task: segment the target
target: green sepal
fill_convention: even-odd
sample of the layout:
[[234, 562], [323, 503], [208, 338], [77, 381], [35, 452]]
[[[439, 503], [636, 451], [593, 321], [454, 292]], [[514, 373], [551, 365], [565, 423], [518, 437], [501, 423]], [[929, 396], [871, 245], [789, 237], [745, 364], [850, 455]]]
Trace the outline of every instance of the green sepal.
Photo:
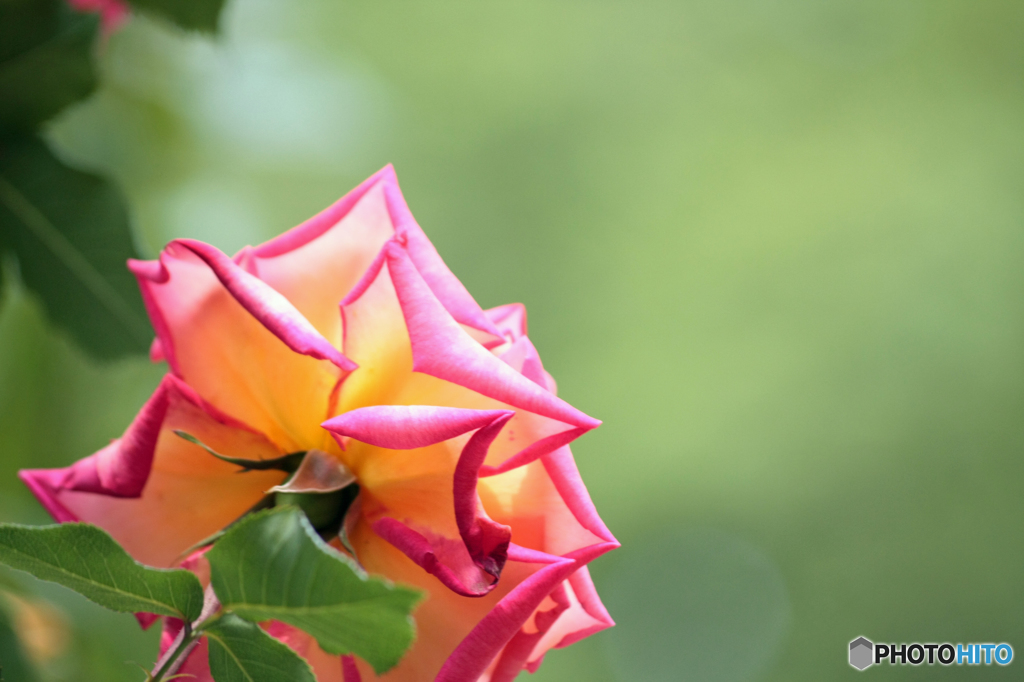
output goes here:
[[175, 430], [174, 433], [187, 441], [199, 446], [218, 459], [241, 467], [243, 472], [251, 471], [276, 470], [292, 473], [296, 471], [307, 453], [303, 451], [288, 454], [280, 457], [264, 460], [254, 460], [227, 456], [217, 452], [192, 435], [182, 430]]

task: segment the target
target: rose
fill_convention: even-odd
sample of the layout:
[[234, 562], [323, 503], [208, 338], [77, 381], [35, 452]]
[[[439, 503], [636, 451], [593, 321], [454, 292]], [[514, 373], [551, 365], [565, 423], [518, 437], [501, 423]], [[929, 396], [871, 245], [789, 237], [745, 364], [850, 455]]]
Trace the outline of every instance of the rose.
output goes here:
[[[421, 588], [428, 596], [416, 612], [418, 640], [385, 680], [512, 680], [523, 668], [534, 670], [548, 649], [567, 645], [613, 624], [592, 586], [585, 564], [618, 545], [599, 517], [578, 474], [567, 444], [600, 423], [554, 396], [555, 386], [526, 334], [525, 310], [516, 304], [483, 311], [446, 266], [410, 214], [390, 165], [320, 214], [274, 240], [230, 258], [209, 245], [190, 240], [173, 241], [155, 262], [131, 262], [157, 334], [150, 355], [167, 361], [171, 370], [122, 438], [66, 469], [23, 471], [22, 478], [57, 521], [83, 520], [103, 527], [140, 562], [163, 567], [182, 565], [208, 580], [208, 565], [192, 547], [250, 510], [286, 474], [272, 470], [244, 472], [176, 433], [181, 431], [227, 457], [261, 460], [317, 449], [339, 459], [356, 478], [360, 493], [345, 515], [343, 536], [366, 571]], [[274, 622], [267, 630], [310, 659], [321, 681], [378, 679], [362, 661], [327, 656], [306, 634]], [[209, 680], [205, 652], [195, 650], [181, 670]], [[165, 622], [164, 647], [182, 624]]]

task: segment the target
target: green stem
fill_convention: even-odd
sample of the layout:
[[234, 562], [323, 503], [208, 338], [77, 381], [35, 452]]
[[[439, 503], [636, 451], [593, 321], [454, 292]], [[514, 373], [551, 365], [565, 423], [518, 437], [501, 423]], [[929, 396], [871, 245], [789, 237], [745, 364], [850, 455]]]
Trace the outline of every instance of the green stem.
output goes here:
[[185, 623], [183, 630], [183, 635], [181, 641], [171, 655], [154, 675], [150, 682], [161, 682], [166, 674], [171, 672], [179, 658], [187, 651], [198, 637], [200, 633], [192, 631], [191, 624]]

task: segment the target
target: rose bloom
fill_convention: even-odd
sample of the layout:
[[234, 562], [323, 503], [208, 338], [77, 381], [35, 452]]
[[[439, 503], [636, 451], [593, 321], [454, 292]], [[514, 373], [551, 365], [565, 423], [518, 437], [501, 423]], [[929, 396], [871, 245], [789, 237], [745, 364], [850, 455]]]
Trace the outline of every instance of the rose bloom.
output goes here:
[[[370, 573], [422, 589], [427, 597], [415, 611], [418, 638], [396, 668], [379, 677], [361, 659], [326, 655], [310, 636], [279, 623], [264, 624], [268, 631], [308, 658], [321, 682], [505, 681], [537, 668], [548, 649], [563, 647], [613, 624], [594, 588], [585, 564], [619, 545], [596, 513], [567, 444], [600, 423], [561, 400], [526, 333], [525, 310], [517, 303], [483, 311], [446, 266], [409, 211], [390, 165], [315, 217], [257, 248], [247, 247], [231, 258], [207, 244], [191, 240], [172, 241], [156, 261], [131, 261], [157, 335], [150, 355], [168, 363], [170, 371], [121, 439], [66, 469], [22, 471], [23, 480], [57, 521], [86, 521], [103, 527], [140, 562], [159, 567], [185, 566], [208, 584], [209, 564], [190, 548], [242, 516], [287, 476], [283, 471], [240, 471], [173, 433], [182, 429], [225, 456], [264, 460], [314, 448], [335, 456], [355, 475], [360, 491], [343, 522], [356, 559]], [[205, 645], [196, 648], [180, 671], [209, 681]], [[165, 649], [182, 624], [167, 618], [163, 640]]]

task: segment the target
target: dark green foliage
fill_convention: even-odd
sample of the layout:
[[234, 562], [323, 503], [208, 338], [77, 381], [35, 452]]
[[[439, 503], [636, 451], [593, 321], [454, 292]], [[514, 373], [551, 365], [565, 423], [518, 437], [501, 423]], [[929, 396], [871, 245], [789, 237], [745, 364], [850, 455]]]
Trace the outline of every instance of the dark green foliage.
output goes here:
[[223, 607], [250, 621], [278, 620], [299, 628], [314, 636], [323, 650], [335, 654], [355, 653], [371, 664], [378, 673], [393, 667], [412, 643], [415, 631], [410, 612], [421, 597], [417, 591], [367, 576], [346, 557], [324, 543], [317, 535], [302, 512], [295, 507], [285, 506], [252, 515], [239, 523], [221, 538], [207, 555], [211, 568], [212, 585]]
[[354, 484], [340, 490], [326, 493], [289, 493], [279, 491], [274, 493], [274, 506], [292, 505], [300, 508], [315, 529], [328, 538], [335, 536], [340, 527], [346, 512], [359, 493], [359, 486]]
[[64, 0], [6, 0], [0, 3], [0, 133], [9, 135], [14, 131], [30, 132], [68, 105], [87, 96], [96, 86], [96, 77], [91, 56], [99, 25], [99, 15], [73, 12]]
[[212, 33], [216, 32], [220, 15], [226, 0], [128, 0], [134, 8], [161, 16], [184, 28]]
[[[101, 359], [145, 351], [152, 336], [135, 280], [125, 268], [125, 259], [136, 256], [125, 203], [115, 188], [102, 178], [67, 167], [34, 135], [40, 126], [69, 105], [88, 96], [97, 86], [93, 56], [101, 23], [98, 13], [73, 11], [65, 0], [3, 0], [0, 4], [0, 252], [16, 252], [23, 280], [42, 300], [52, 322], [69, 332], [82, 347]], [[132, 0], [136, 8], [162, 16], [187, 29], [214, 32], [225, 0]]]
[[102, 359], [145, 351], [152, 336], [136, 281], [126, 267], [126, 259], [136, 256], [129, 223], [120, 193], [103, 178], [69, 168], [60, 162], [38, 138], [25, 136], [0, 142], [0, 251], [12, 251], [17, 255], [23, 282], [40, 297], [52, 321], [70, 333], [80, 345]]

